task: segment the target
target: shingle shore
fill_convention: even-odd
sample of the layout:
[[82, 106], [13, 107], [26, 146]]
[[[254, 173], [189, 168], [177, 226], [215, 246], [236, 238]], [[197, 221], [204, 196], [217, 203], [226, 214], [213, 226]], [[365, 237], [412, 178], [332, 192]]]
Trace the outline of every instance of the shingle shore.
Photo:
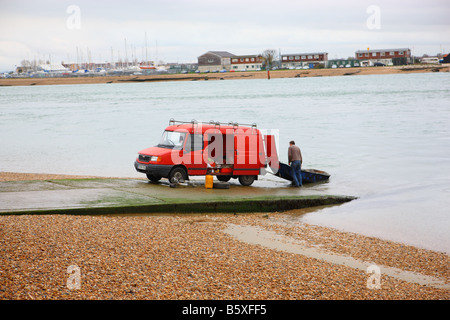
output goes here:
[[[404, 282], [386, 276], [382, 278], [381, 289], [367, 289], [367, 273], [350, 268], [238, 241], [223, 232], [228, 223], [268, 226], [262, 214], [236, 216], [231, 215], [217, 216], [84, 216], [48, 215], [0, 216], [0, 299], [446, 299], [450, 297], [448, 291]], [[294, 236], [312, 244], [322, 243], [330, 248], [336, 242], [335, 253], [352, 251], [354, 257], [364, 257], [378, 263], [407, 268], [431, 275], [448, 276], [448, 255], [394, 244], [375, 239], [343, 234], [329, 229], [303, 225]], [[66, 282], [71, 276], [66, 269], [74, 264], [80, 271], [80, 289], [69, 289]]]
[[[386, 276], [381, 277], [381, 289], [367, 289], [368, 274], [355, 269], [239, 241], [224, 232], [229, 224], [258, 226], [301, 241], [307, 246], [317, 246], [337, 254], [350, 255], [357, 259], [432, 276], [449, 281], [449, 259], [448, 255], [369, 237], [341, 232], [333, 229], [304, 224], [292, 225], [282, 223], [286, 213], [263, 214], [198, 216], [189, 215], [169, 216], [96, 216], [41, 215], [0, 216], [0, 299], [298, 299], [450, 299], [449, 291], [405, 282]], [[77, 266], [80, 271], [80, 289], [69, 289], [67, 281], [74, 275], [67, 272], [69, 266]]]

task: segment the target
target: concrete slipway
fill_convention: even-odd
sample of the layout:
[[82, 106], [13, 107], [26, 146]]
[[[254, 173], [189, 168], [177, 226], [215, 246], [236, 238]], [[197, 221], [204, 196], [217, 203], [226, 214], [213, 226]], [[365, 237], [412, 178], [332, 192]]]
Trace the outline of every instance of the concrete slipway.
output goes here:
[[175, 188], [170, 188], [168, 182], [164, 180], [158, 183], [151, 183], [145, 180], [135, 179], [77, 179], [69, 180], [23, 181], [0, 182], [0, 214], [103, 214], [146, 213], [227, 213], [264, 212], [279, 211], [325, 205], [339, 204], [353, 200], [355, 197], [325, 195], [313, 187], [293, 188], [285, 186], [274, 188], [259, 187], [255, 186], [245, 187], [232, 183], [229, 189], [204, 189], [203, 180], [180, 184]]

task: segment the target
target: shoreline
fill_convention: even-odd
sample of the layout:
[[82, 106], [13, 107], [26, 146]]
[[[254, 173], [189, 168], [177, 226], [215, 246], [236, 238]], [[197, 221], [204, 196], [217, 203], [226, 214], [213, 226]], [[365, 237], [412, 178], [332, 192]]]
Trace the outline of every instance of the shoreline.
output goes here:
[[128, 177], [108, 177], [85, 175], [72, 175], [64, 174], [42, 173], [28, 173], [10, 172], [6, 172], [0, 171], [0, 182], [26, 181], [36, 181], [55, 180], [78, 179], [128, 179], [143, 180], [147, 180], [146, 178], [138, 177], [134, 178]]
[[[174, 299], [181, 300], [188, 299], [325, 300], [349, 299], [354, 300], [415, 299], [446, 300], [450, 298], [448, 266], [450, 259], [447, 254], [371, 237], [303, 223], [290, 223], [290, 211], [281, 212], [241, 214], [188, 214], [116, 215], [112, 207], [109, 215], [0, 215], [0, 247], [4, 248], [0, 260], [0, 274], [4, 280], [0, 285], [0, 299], [47, 299]], [[90, 176], [83, 176], [0, 172], [0, 178], [11, 181], [61, 179], [86, 179]], [[371, 289], [366, 286], [370, 275], [363, 269], [337, 262], [340, 258], [357, 260], [365, 265], [375, 265], [381, 268], [381, 289]], [[77, 265], [81, 272], [81, 288], [73, 291], [67, 288], [67, 267]], [[313, 254], [294, 251], [296, 246]]]
[[58, 174], [36, 173], [26, 173], [10, 172], [6, 172], [0, 171], [0, 182], [24, 181], [35, 180], [41, 180], [39, 181], [47, 180], [70, 179], [89, 179], [93, 178], [100, 179], [103, 177], [84, 175], [72, 175]]
[[[247, 71], [245, 72], [238, 72], [190, 74], [140, 75], [118, 76], [73, 77], [61, 78], [20, 78], [0, 79], [0, 86], [22, 86], [45, 85], [60, 85], [83, 84], [103, 84], [149, 82], [186, 81], [225, 80], [250, 79], [267, 79], [267, 71]], [[450, 64], [443, 65], [391, 67], [360, 67], [329, 69], [287, 70], [274, 70], [270, 71], [270, 79], [287, 78], [321, 77], [336, 76], [371, 75], [394, 74], [426, 73], [433, 72], [450, 72]]]

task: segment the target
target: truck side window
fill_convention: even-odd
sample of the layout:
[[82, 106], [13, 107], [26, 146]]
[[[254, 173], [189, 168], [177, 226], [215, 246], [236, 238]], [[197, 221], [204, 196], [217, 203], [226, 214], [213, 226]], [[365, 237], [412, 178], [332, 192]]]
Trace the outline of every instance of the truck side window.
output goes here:
[[185, 148], [186, 148], [186, 151], [190, 152], [199, 150], [203, 150], [203, 135], [201, 134], [189, 134], [188, 137]]

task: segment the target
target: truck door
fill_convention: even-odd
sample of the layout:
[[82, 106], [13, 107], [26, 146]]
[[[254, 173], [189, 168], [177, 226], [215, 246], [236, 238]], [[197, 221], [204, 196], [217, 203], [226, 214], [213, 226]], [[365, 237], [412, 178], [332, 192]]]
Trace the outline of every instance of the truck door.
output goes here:
[[271, 169], [274, 174], [278, 173], [279, 167], [279, 162], [275, 141], [275, 136], [273, 135], [264, 135], [265, 148], [266, 152], [267, 162], [268, 165]]
[[199, 133], [200, 134], [189, 134], [186, 142], [184, 150], [185, 154], [185, 158], [186, 160], [184, 164], [188, 170], [188, 175], [205, 175], [207, 167], [206, 163], [203, 158], [203, 154], [204, 144], [203, 134]]
[[259, 154], [258, 131], [251, 129], [243, 130], [238, 128], [235, 135], [235, 154], [233, 175], [259, 175], [260, 171], [259, 158]]

